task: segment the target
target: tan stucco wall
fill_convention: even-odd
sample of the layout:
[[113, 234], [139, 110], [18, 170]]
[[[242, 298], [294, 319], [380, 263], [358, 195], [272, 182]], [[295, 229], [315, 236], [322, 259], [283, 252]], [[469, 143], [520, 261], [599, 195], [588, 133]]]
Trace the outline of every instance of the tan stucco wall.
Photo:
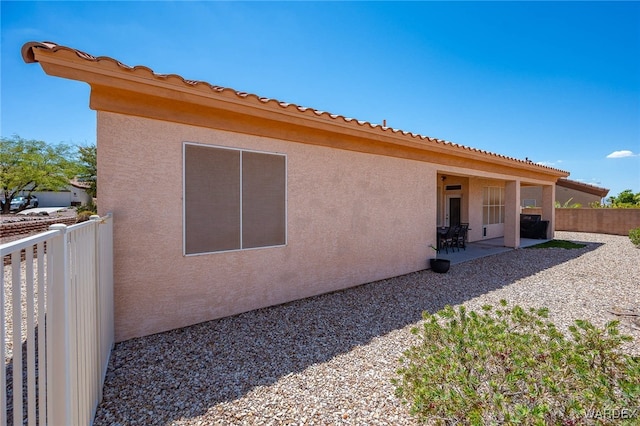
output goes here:
[[[556, 185], [555, 199], [561, 206], [568, 202], [570, 205], [578, 203], [583, 207], [589, 207], [590, 204], [595, 203], [599, 203], [603, 200], [597, 195], [590, 194], [570, 188], [568, 188]], [[542, 187], [538, 186], [529, 186], [527, 187], [523, 186], [521, 190], [521, 202], [525, 199], [531, 199], [536, 200], [536, 207], [540, 207], [542, 204]]]
[[[435, 244], [436, 210], [436, 168], [428, 163], [334, 149], [103, 112], [98, 112], [99, 206], [101, 213], [114, 212], [114, 260], [116, 340], [120, 341], [373, 281], [426, 268], [430, 254], [429, 244]], [[182, 253], [182, 147], [184, 141], [287, 154], [288, 175], [288, 244], [284, 247], [260, 249], [184, 257]]]
[[556, 188], [556, 200], [562, 205], [568, 202], [571, 204], [579, 203], [583, 207], [589, 207], [590, 204], [595, 203], [601, 204], [602, 199], [597, 195], [590, 194], [570, 188], [563, 187], [559, 185]]
[[505, 187], [505, 182], [501, 180], [482, 178], [469, 178], [469, 218], [470, 228], [468, 236], [470, 242], [499, 237], [504, 236], [504, 223], [483, 225], [483, 187]]

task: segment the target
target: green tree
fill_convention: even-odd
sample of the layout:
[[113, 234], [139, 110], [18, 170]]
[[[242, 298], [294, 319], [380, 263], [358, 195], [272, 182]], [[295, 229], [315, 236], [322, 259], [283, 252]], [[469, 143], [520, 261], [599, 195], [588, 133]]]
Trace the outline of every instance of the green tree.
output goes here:
[[2, 213], [9, 213], [10, 203], [13, 198], [21, 192], [26, 192], [29, 197], [33, 191], [42, 190], [59, 190], [68, 185], [70, 179], [78, 173], [78, 164], [74, 157], [76, 148], [66, 144], [50, 145], [42, 141], [34, 140], [27, 140], [15, 135], [9, 138], [2, 137], [0, 147], [0, 189], [2, 193], [1, 204]]
[[79, 146], [78, 148], [80, 172], [78, 176], [79, 180], [90, 184], [90, 188], [86, 191], [90, 196], [95, 198], [97, 195], [97, 149], [96, 145], [92, 145], [88, 146]]
[[555, 207], [558, 208], [579, 208], [583, 206], [579, 203], [571, 203], [572, 199], [573, 201], [573, 196], [572, 198], [569, 198], [565, 203], [561, 205], [559, 201], [556, 200], [555, 203]]
[[635, 195], [631, 189], [626, 189], [615, 197], [611, 197], [611, 204], [618, 206], [629, 206], [640, 205], [640, 191]]
[[634, 194], [631, 189], [626, 189], [616, 196], [609, 197], [609, 201], [612, 207], [640, 207], [640, 192]]

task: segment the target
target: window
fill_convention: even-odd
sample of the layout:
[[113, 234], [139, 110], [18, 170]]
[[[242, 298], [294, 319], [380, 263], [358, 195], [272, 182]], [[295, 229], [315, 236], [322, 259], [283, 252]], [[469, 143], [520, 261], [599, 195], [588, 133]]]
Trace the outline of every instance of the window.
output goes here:
[[534, 199], [524, 199], [522, 203], [523, 207], [527, 208], [528, 207], [536, 207], [536, 200]]
[[491, 224], [504, 223], [505, 210], [504, 205], [504, 187], [483, 187], [483, 224], [487, 225]]
[[286, 245], [286, 155], [185, 143], [183, 147], [184, 169], [184, 252], [186, 255]]

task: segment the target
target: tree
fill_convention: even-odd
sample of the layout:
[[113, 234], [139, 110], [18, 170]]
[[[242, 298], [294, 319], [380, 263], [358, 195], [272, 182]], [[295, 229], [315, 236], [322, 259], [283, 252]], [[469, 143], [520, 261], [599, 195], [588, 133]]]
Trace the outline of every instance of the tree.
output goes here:
[[616, 196], [609, 197], [609, 201], [612, 207], [640, 207], [640, 192], [634, 194], [631, 189], [626, 189]]
[[85, 146], [78, 146], [80, 173], [79, 171], [78, 179], [82, 181], [90, 184], [90, 188], [86, 191], [91, 197], [95, 198], [97, 195], [97, 149], [96, 145]]
[[0, 190], [3, 196], [1, 202], [2, 213], [8, 213], [10, 209], [10, 203], [14, 196], [26, 191], [28, 197], [35, 190], [60, 190], [69, 184], [69, 180], [78, 173], [78, 165], [74, 157], [75, 149], [71, 146], [66, 144], [50, 145], [42, 141], [34, 140], [27, 140], [15, 135], [10, 138], [2, 137], [0, 147]]
[[555, 207], [558, 208], [578, 208], [582, 207], [582, 204], [578, 203], [571, 203], [571, 202], [573, 199], [573, 197], [570, 197], [564, 204], [560, 204], [560, 202], [556, 200], [555, 203]]

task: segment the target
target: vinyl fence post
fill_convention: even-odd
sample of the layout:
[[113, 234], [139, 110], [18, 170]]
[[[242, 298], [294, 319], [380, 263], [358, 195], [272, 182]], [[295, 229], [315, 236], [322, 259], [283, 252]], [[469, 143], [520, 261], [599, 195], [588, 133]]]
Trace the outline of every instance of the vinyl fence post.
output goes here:
[[95, 273], [94, 281], [96, 294], [95, 304], [96, 318], [96, 328], [94, 331], [96, 338], [96, 373], [96, 379], [95, 383], [98, 384], [96, 399], [97, 398], [96, 404], [102, 401], [103, 396], [102, 387], [102, 347], [103, 343], [102, 328], [103, 307], [104, 301], [102, 297], [101, 269], [103, 265], [100, 236], [101, 231], [100, 224], [102, 220], [99, 215], [91, 215], [90, 220], [94, 222], [94, 239], [95, 261], [96, 261], [94, 273]]
[[47, 409], [48, 415], [47, 424], [54, 425], [71, 425], [71, 385], [70, 314], [69, 310], [70, 284], [69, 260], [67, 226], [63, 224], [54, 224], [48, 229], [59, 231], [59, 234], [50, 240], [50, 247], [47, 247], [50, 276], [48, 285], [47, 298], [46, 338], [47, 346]]

